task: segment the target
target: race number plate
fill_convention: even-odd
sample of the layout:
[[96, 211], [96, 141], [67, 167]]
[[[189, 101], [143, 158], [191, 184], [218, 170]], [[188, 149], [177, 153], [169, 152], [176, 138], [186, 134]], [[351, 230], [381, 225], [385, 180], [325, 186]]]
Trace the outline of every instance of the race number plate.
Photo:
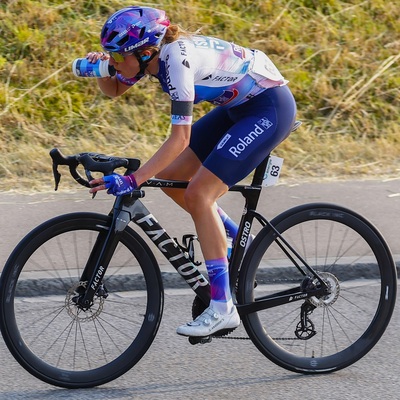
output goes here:
[[270, 156], [268, 162], [265, 174], [263, 180], [263, 186], [267, 187], [275, 185], [278, 182], [283, 163], [283, 158], [278, 157], [274, 156]]

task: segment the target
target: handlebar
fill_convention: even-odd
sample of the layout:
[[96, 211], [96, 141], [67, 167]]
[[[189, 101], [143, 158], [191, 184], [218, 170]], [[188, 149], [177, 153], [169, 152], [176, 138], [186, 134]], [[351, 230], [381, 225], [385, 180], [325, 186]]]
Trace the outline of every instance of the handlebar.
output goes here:
[[[100, 172], [104, 175], [111, 175], [116, 168], [123, 167], [127, 168], [125, 174], [129, 174], [132, 173], [138, 169], [140, 165], [140, 160], [135, 158], [123, 158], [97, 153], [86, 152], [68, 156], [63, 155], [59, 149], [55, 148], [50, 151], [50, 155], [53, 161], [53, 173], [55, 181], [55, 190], [57, 190], [61, 179], [61, 175], [58, 171], [58, 165], [67, 165], [71, 175], [77, 182], [83, 186], [90, 188], [92, 186], [88, 183], [93, 179], [91, 172]], [[83, 166], [85, 171], [86, 179], [81, 175], [77, 169], [79, 165]]]
[[[65, 165], [69, 166], [69, 170], [72, 177], [80, 184], [90, 189], [91, 185], [89, 183], [93, 178], [90, 172], [100, 172], [106, 175], [111, 175], [115, 169], [122, 167], [126, 167], [125, 175], [130, 174], [140, 168], [140, 160], [136, 158], [124, 158], [112, 156], [108, 156], [104, 154], [87, 152], [75, 154], [76, 155], [64, 156], [58, 148], [55, 148], [50, 151], [50, 155], [53, 161], [53, 173], [55, 181], [55, 190], [57, 190], [61, 179], [61, 175], [58, 171], [58, 165]], [[85, 170], [86, 179], [77, 171], [77, 167], [81, 164]], [[296, 121], [291, 131], [295, 130], [301, 125], [301, 121]], [[184, 188], [187, 186], [187, 182], [181, 182]], [[261, 174], [264, 175], [264, 169]]]

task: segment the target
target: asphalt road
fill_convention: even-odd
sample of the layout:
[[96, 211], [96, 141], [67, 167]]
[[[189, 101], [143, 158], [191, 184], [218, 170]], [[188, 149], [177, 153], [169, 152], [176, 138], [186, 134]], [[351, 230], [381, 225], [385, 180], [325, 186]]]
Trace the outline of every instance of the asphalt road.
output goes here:
[[[354, 365], [333, 374], [314, 376], [299, 375], [279, 368], [266, 359], [249, 340], [214, 340], [211, 344], [192, 346], [183, 338], [175, 334], [176, 326], [189, 318], [192, 295], [188, 290], [170, 290], [166, 292], [165, 312], [159, 333], [153, 345], [138, 365], [122, 377], [101, 387], [84, 390], [65, 390], [52, 387], [32, 377], [19, 366], [9, 353], [3, 341], [0, 341], [0, 399], [166, 399], [297, 399], [301, 396], [311, 400], [323, 398], [335, 399], [399, 399], [398, 380], [400, 373], [400, 351], [399, 340], [400, 316], [397, 307], [390, 324], [382, 339], [368, 355]], [[272, 217], [290, 207], [309, 202], [329, 202], [352, 208], [373, 222], [385, 237], [397, 262], [400, 258], [400, 252], [398, 214], [400, 210], [400, 186], [398, 180], [382, 181], [364, 181], [317, 183], [307, 183], [296, 185], [281, 185], [266, 189], [259, 208], [266, 217]], [[68, 212], [87, 210], [107, 212], [111, 204], [111, 199], [103, 193], [93, 200], [83, 189], [75, 193], [56, 192], [27, 195], [0, 193], [2, 216], [0, 222], [0, 266], [4, 263], [13, 248], [25, 234], [39, 223], [53, 216]], [[188, 216], [179, 210], [159, 190], [149, 189], [144, 201], [160, 222], [172, 236], [193, 232], [193, 226]], [[219, 203], [233, 216], [240, 217], [243, 202], [240, 195], [229, 193]], [[160, 256], [161, 270], [169, 268]]]
[[[271, 218], [291, 207], [309, 202], [326, 202], [335, 203], [350, 208], [370, 220], [381, 232], [387, 241], [396, 259], [400, 256], [400, 225], [397, 218], [400, 212], [400, 178], [396, 180], [388, 180], [352, 181], [317, 183], [303, 183], [291, 185], [284, 184], [264, 189], [258, 208], [267, 218]], [[23, 237], [26, 233], [42, 222], [50, 218], [67, 212], [88, 211], [107, 213], [112, 205], [112, 198], [103, 192], [92, 200], [87, 190], [83, 188], [75, 192], [51, 192], [31, 194], [0, 193], [1, 218], [0, 223], [0, 270], [14, 247]], [[158, 189], [148, 188], [143, 201], [171, 236], [180, 238], [184, 233], [194, 233], [193, 225], [189, 216], [181, 210], [166, 196]], [[228, 193], [218, 202], [235, 221], [240, 219], [244, 203], [242, 196], [238, 193]], [[157, 251], [156, 255], [160, 263], [167, 268], [166, 261]]]
[[177, 291], [167, 290], [164, 317], [158, 334], [151, 348], [136, 366], [120, 378], [103, 386], [90, 389], [68, 390], [50, 386], [32, 377], [17, 364], [8, 352], [3, 342], [0, 340], [0, 373], [1, 379], [0, 400], [50, 400], [57, 399], [80, 400], [104, 399], [115, 400], [141, 399], [146, 400], [226, 400], [296, 400], [300, 398], [311, 400], [327, 399], [332, 400], [394, 400], [399, 398], [398, 379], [400, 375], [400, 352], [399, 339], [400, 321], [398, 309], [395, 313], [387, 330], [379, 343], [362, 359], [355, 364], [343, 370], [331, 374], [314, 376], [292, 373], [276, 366], [262, 355], [249, 340], [232, 340], [214, 339], [210, 344], [191, 346], [187, 340], [175, 334], [176, 326], [189, 317], [192, 297], [186, 289]]

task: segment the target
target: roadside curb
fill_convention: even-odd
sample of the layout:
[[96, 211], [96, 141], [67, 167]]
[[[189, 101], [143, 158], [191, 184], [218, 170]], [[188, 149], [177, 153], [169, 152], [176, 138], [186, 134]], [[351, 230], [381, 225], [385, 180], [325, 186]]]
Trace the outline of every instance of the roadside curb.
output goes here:
[[[23, 281], [19, 280], [18, 291], [19, 296], [26, 297], [48, 295], [65, 295], [67, 291], [65, 288], [75, 287], [76, 283], [70, 278], [63, 278], [60, 286], [60, 279], [54, 279], [54, 277], [43, 277], [27, 279]], [[129, 274], [120, 274], [112, 277], [104, 284], [110, 292], [120, 292], [145, 290], [143, 275], [131, 273]], [[287, 276], [289, 276], [285, 267], [264, 268], [257, 278], [262, 280], [264, 284], [271, 284], [288, 283]], [[161, 273], [164, 289], [188, 289], [189, 287], [182, 277], [176, 272], [165, 271]], [[336, 275], [341, 282], [351, 279], [373, 279], [377, 277], [373, 275], [372, 268], [363, 265], [357, 273], [357, 274], [349, 272], [345, 267], [338, 271]], [[400, 276], [400, 260], [396, 264], [397, 275]]]

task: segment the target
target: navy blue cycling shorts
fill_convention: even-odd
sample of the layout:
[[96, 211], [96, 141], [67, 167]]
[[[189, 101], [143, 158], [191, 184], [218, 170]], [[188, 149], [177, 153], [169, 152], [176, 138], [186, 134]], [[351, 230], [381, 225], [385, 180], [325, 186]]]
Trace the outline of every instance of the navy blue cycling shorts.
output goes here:
[[258, 166], [271, 151], [289, 135], [295, 121], [296, 113], [296, 104], [290, 89], [286, 86], [281, 86], [268, 89], [242, 104], [232, 108], [217, 107], [194, 123], [192, 127], [190, 146], [203, 165], [230, 187], [246, 177]]

